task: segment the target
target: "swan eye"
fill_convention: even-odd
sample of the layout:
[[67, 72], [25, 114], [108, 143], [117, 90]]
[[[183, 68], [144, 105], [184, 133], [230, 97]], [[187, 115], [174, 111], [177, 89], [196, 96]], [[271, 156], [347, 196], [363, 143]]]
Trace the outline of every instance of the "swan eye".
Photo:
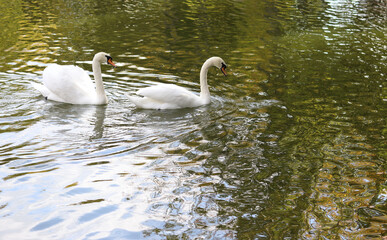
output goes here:
[[220, 67], [226, 69], [227, 67], [227, 65], [226, 64], [222, 62], [222, 67]]

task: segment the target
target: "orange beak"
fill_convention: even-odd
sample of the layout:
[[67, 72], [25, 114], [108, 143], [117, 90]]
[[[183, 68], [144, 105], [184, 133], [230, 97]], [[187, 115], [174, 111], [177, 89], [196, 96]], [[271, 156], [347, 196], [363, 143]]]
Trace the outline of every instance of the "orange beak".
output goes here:
[[109, 60], [108, 58], [108, 63], [114, 67], [116, 67], [116, 66], [113, 62], [111, 58]]
[[225, 77], [226, 76], [227, 76], [225, 69], [225, 67], [222, 67], [221, 70]]

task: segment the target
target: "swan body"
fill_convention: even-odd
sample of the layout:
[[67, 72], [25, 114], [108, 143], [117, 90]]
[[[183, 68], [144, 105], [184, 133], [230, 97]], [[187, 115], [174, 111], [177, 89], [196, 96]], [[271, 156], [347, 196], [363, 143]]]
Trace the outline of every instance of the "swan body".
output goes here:
[[226, 74], [225, 69], [227, 66], [221, 58], [217, 57], [212, 57], [207, 59], [203, 65], [200, 72], [200, 85], [201, 89], [200, 96], [193, 93], [182, 87], [172, 84], [159, 84], [154, 86], [148, 87], [141, 89], [135, 93], [139, 96], [129, 96], [129, 98], [136, 106], [140, 108], [151, 109], [169, 109], [190, 108], [205, 105], [210, 103], [210, 94], [207, 83], [207, 74], [210, 67], [214, 66], [220, 69], [225, 76]]
[[43, 73], [43, 85], [35, 83], [32, 84], [46, 99], [61, 102], [73, 104], [105, 104], [109, 101], [106, 96], [102, 80], [101, 69], [101, 63], [106, 62], [115, 67], [111, 57], [105, 53], [102, 52], [95, 54], [92, 65], [94, 77], [94, 84], [86, 71], [79, 67], [71, 65], [63, 65], [53, 64], [46, 67]]

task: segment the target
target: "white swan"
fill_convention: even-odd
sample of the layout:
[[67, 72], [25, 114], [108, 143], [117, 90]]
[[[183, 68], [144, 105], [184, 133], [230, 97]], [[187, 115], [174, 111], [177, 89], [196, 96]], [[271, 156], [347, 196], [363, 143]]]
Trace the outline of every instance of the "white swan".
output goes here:
[[53, 64], [46, 67], [43, 73], [43, 84], [31, 83], [46, 99], [61, 102], [75, 104], [105, 104], [109, 101], [106, 96], [102, 80], [101, 69], [101, 63], [106, 62], [115, 67], [111, 57], [107, 53], [101, 52], [94, 55], [92, 66], [94, 77], [95, 85], [85, 70], [79, 67], [71, 65], [63, 65]]
[[228, 66], [225, 63], [221, 58], [217, 57], [212, 57], [205, 61], [201, 69], [200, 74], [200, 85], [201, 91], [199, 96], [193, 93], [182, 87], [172, 84], [160, 84], [153, 86], [141, 89], [136, 93], [141, 97], [133, 96], [129, 96], [129, 98], [136, 106], [140, 108], [151, 109], [174, 109], [196, 107], [210, 103], [210, 94], [207, 83], [207, 77], [208, 69], [213, 66], [221, 69], [222, 73], [226, 76], [225, 68]]

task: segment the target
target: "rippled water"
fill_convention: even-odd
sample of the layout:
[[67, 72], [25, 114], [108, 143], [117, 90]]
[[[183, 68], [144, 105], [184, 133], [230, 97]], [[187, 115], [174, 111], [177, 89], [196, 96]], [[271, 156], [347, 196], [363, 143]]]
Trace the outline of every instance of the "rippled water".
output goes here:
[[[178, 1], [42, 1], [0, 1], [0, 218], [0, 235], [2, 239], [362, 239], [380, 239], [387, 235], [387, 196], [386, 173], [387, 143], [386, 27], [387, 5], [384, 0], [334, 1]], [[104, 82], [110, 103], [105, 106], [77, 106], [47, 101], [31, 87], [30, 82], [40, 82], [43, 69], [50, 63], [75, 64], [91, 72], [91, 58], [99, 50], [110, 53], [118, 68], [102, 67]], [[137, 109], [126, 97], [138, 89], [160, 82], [175, 83], [198, 93], [200, 67], [207, 58], [215, 55], [222, 57], [228, 64], [229, 77], [225, 78], [215, 68], [209, 71], [209, 81], [213, 102], [207, 106], [191, 109], [158, 111]]]

